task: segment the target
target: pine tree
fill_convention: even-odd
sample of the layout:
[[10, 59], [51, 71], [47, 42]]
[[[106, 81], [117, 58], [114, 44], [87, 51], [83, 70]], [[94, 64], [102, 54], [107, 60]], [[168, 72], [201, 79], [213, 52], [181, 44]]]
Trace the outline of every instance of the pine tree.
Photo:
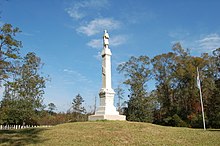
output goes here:
[[77, 94], [75, 98], [73, 99], [72, 106], [74, 119], [72, 120], [77, 121], [81, 121], [85, 120], [85, 116], [83, 115], [87, 112], [86, 111], [83, 105], [84, 100], [80, 94]]

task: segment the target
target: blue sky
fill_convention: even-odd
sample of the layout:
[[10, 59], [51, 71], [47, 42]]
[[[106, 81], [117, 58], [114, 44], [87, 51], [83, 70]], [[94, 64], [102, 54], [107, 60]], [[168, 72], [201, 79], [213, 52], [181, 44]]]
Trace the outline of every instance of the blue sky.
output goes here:
[[[205, 52], [210, 52], [214, 49], [220, 47], [220, 23], [219, 14], [220, 0], [214, 0], [134, 0], [48, 0], [0, 0], [0, 6], [1, 14], [0, 24], [6, 23], [10, 23], [14, 26], [19, 27], [23, 32], [16, 37], [23, 42], [22, 54], [32, 51], [36, 52], [45, 64], [42, 70], [43, 73], [50, 76], [51, 81], [47, 83], [47, 88], [45, 89], [44, 102], [47, 104], [51, 102], [55, 103], [59, 111], [66, 111], [71, 105], [72, 100], [79, 92], [85, 100], [87, 108], [94, 105], [94, 97], [97, 96], [101, 87], [101, 59], [100, 54], [102, 47], [102, 37], [104, 28], [109, 31], [110, 39], [110, 48], [112, 52], [112, 67], [113, 89], [124, 80], [123, 76], [118, 74], [116, 70], [117, 65], [128, 60], [131, 56], [146, 55], [150, 57], [171, 51], [172, 45], [176, 42], [181, 42], [184, 48], [190, 48], [193, 55], [199, 55]], [[153, 81], [148, 84], [148, 90], [154, 89], [154, 84]]]

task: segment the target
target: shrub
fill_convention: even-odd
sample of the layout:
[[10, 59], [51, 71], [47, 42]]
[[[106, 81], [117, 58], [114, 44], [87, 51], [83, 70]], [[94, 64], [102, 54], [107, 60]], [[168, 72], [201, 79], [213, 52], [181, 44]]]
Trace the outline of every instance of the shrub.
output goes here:
[[187, 127], [187, 123], [180, 118], [177, 114], [176, 114], [172, 116], [172, 119], [174, 123], [174, 126], [179, 127]]
[[168, 117], [163, 119], [163, 120], [165, 124], [163, 124], [167, 126], [182, 127], [187, 127], [187, 123], [180, 118], [177, 114], [172, 115], [174, 116], [168, 116]]

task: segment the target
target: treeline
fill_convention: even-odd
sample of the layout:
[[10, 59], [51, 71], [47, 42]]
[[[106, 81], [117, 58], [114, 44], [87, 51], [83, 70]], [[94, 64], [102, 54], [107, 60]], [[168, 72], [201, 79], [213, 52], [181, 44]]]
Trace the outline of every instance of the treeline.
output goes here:
[[42, 76], [41, 69], [43, 65], [41, 58], [37, 56], [34, 52], [30, 52], [23, 56], [21, 55], [20, 50], [22, 47], [22, 42], [16, 39], [16, 35], [21, 32], [18, 27], [14, 27], [10, 24], [3, 24], [0, 28], [0, 83], [1, 91], [3, 88], [3, 96], [0, 102], [0, 125], [48, 125], [52, 125], [66, 122], [77, 121], [83, 121], [87, 120], [87, 116], [86, 112], [84, 108], [82, 108], [82, 104], [84, 101], [80, 95], [77, 95], [74, 99], [71, 109], [66, 113], [55, 113], [54, 110], [56, 107], [53, 103], [49, 103], [47, 107], [43, 102], [43, 96], [46, 82], [49, 80], [49, 76]]
[[67, 112], [61, 112], [57, 113], [55, 112], [56, 108], [55, 104], [51, 103], [48, 104], [47, 108], [44, 109], [39, 112], [38, 119], [36, 119], [37, 124], [42, 125], [55, 125], [70, 122], [81, 122], [86, 121], [88, 120], [88, 116], [92, 114], [87, 112], [84, 106], [83, 105], [84, 100], [82, 96], [79, 94], [77, 94], [73, 99], [72, 104], [70, 108]]
[[0, 124], [15, 125], [37, 124], [36, 122], [37, 116], [43, 107], [43, 99], [42, 97], [44, 93], [45, 84], [48, 78], [43, 76], [40, 72], [40, 70], [43, 64], [40, 58], [34, 52], [30, 52], [23, 56], [21, 55], [20, 50], [22, 47], [22, 42], [16, 39], [16, 35], [21, 32], [18, 28], [14, 27], [10, 24], [3, 24], [0, 28], [0, 85], [3, 90], [3, 97], [0, 103]]
[[[200, 99], [199, 90], [196, 83], [197, 73], [197, 68], [199, 69], [205, 114], [206, 124], [207, 127], [216, 128], [220, 128], [220, 48], [213, 51], [211, 56], [207, 53], [201, 54], [201, 57], [192, 56], [189, 50], [183, 49], [181, 45], [178, 43], [173, 46], [172, 52], [170, 52], [156, 56], [151, 59], [147, 56], [132, 57], [126, 62], [119, 65], [117, 69], [120, 73], [124, 74], [125, 78], [124, 84], [129, 85], [129, 98], [126, 109], [124, 107], [124, 112], [127, 117], [127, 120], [132, 121], [150, 122], [163, 125], [191, 127], [203, 127]], [[155, 90], [148, 92], [147, 87], [147, 82], [153, 79], [156, 83]]]

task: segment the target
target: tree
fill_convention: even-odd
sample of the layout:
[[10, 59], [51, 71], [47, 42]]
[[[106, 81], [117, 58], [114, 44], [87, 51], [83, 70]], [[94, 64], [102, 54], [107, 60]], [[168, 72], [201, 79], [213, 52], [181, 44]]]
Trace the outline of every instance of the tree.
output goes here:
[[54, 113], [55, 108], [56, 110], [56, 105], [53, 103], [49, 103], [48, 105], [48, 109], [50, 114]]
[[153, 69], [154, 75], [156, 82], [156, 95], [160, 104], [159, 115], [160, 113], [160, 119], [156, 122], [160, 122], [162, 124], [175, 126], [180, 124], [173, 122], [176, 118], [179, 122], [182, 120], [187, 121], [190, 125], [190, 121], [192, 121], [191, 117], [195, 116], [198, 117], [200, 113], [200, 108], [199, 93], [195, 81], [197, 73], [196, 72], [196, 68], [204, 69], [207, 64], [207, 60], [203, 57], [194, 57], [190, 55], [189, 50], [183, 49], [181, 45], [178, 43], [173, 46], [173, 52], [168, 53], [155, 56], [152, 60]]
[[208, 98], [207, 103], [207, 113], [208, 123], [210, 127], [215, 128], [220, 128], [220, 94], [220, 48], [217, 49], [213, 51], [213, 56], [211, 58], [211, 63], [209, 64], [214, 64], [211, 67], [211, 68], [213, 71], [213, 77], [215, 81], [215, 87], [213, 93], [208, 96], [211, 98]]
[[124, 75], [126, 79], [123, 83], [130, 86], [130, 96], [135, 97], [145, 97], [147, 92], [146, 91], [147, 84], [145, 83], [150, 80], [151, 76], [150, 64], [150, 60], [149, 57], [145, 56], [141, 56], [137, 58], [133, 56], [128, 60], [130, 61], [123, 63], [119, 65], [117, 69], [119, 73], [124, 73]]
[[220, 128], [220, 79], [216, 81], [216, 88], [210, 98], [208, 99], [207, 104], [207, 111], [208, 125], [213, 128]]
[[[39, 69], [41, 68], [42, 64], [40, 58], [35, 55], [35, 53], [29, 53], [23, 58], [21, 67], [19, 69], [17, 77], [12, 81], [7, 81], [5, 85], [5, 90], [4, 95], [1, 106], [2, 112], [6, 115], [4, 120], [2, 121], [8, 122], [8, 119], [14, 118], [15, 119], [9, 121], [15, 124], [20, 124], [27, 123], [34, 120], [36, 113], [36, 111], [40, 109], [43, 105], [42, 104], [43, 100], [42, 97], [44, 93], [46, 78], [41, 76], [39, 73]], [[15, 116], [11, 116], [11, 114], [17, 115]]]
[[220, 48], [219, 48], [213, 51], [213, 53], [212, 60], [214, 64], [215, 67], [212, 68], [216, 69], [214, 71], [215, 80], [216, 80], [220, 79]]
[[82, 104], [83, 104], [84, 100], [80, 94], [77, 94], [75, 98], [73, 99], [72, 106], [74, 112], [82, 114], [85, 113], [85, 109]]
[[126, 111], [126, 116], [127, 120], [134, 121], [150, 122], [151, 116], [151, 114], [148, 114], [152, 112], [149, 107], [149, 100], [147, 97], [147, 91], [146, 89], [147, 85], [146, 83], [151, 79], [150, 61], [149, 57], [145, 56], [141, 56], [137, 57], [132, 56], [128, 61], [124, 63], [119, 65], [117, 69], [120, 73], [124, 73], [124, 75], [126, 79], [123, 84], [129, 85], [130, 89], [129, 87], [130, 94], [129, 96], [130, 98], [128, 102], [128, 107]]
[[81, 121], [85, 120], [85, 116], [83, 115], [87, 112], [86, 111], [83, 105], [84, 100], [80, 94], [77, 94], [75, 98], [73, 99], [72, 106], [74, 119], [72, 120], [77, 121]]
[[117, 98], [118, 98], [118, 102], [117, 105], [118, 109], [117, 109], [120, 114], [122, 113], [121, 108], [122, 105], [121, 100], [123, 100], [124, 95], [124, 91], [118, 84], [118, 86], [115, 90]]
[[175, 79], [173, 74], [175, 69], [176, 69], [175, 54], [171, 52], [170, 53], [158, 55], [154, 57], [151, 61], [153, 66], [154, 79], [156, 80], [156, 95], [159, 101], [160, 105], [160, 111], [162, 115], [170, 114], [172, 110], [172, 105], [174, 104], [175, 100], [173, 94], [173, 90], [172, 88], [177, 85], [175, 85], [176, 82], [174, 81]]
[[15, 37], [17, 33], [21, 32], [18, 27], [14, 28], [11, 24], [4, 24], [4, 25], [0, 27], [0, 85], [2, 84], [2, 80], [8, 79], [10, 76], [11, 73], [12, 75], [15, 71], [16, 73], [16, 68], [15, 68], [13, 63], [18, 59], [19, 59], [19, 51], [22, 46], [22, 43], [14, 38]]
[[155, 56], [152, 60], [154, 78], [156, 81], [156, 96], [160, 104], [160, 108], [159, 108], [154, 116], [156, 120], [154, 122], [166, 125], [177, 126], [183, 126], [187, 124], [193, 127], [202, 127], [201, 114], [201, 109], [199, 95], [199, 91], [196, 84], [197, 71], [196, 70], [198, 66], [200, 72], [200, 76], [203, 98], [204, 103], [205, 111], [210, 107], [207, 105], [208, 101], [213, 93], [215, 89], [215, 74], [216, 68], [212, 57], [205, 53], [199, 57], [191, 56], [189, 50], [186, 50], [178, 43], [173, 46], [173, 52], [168, 53]]

